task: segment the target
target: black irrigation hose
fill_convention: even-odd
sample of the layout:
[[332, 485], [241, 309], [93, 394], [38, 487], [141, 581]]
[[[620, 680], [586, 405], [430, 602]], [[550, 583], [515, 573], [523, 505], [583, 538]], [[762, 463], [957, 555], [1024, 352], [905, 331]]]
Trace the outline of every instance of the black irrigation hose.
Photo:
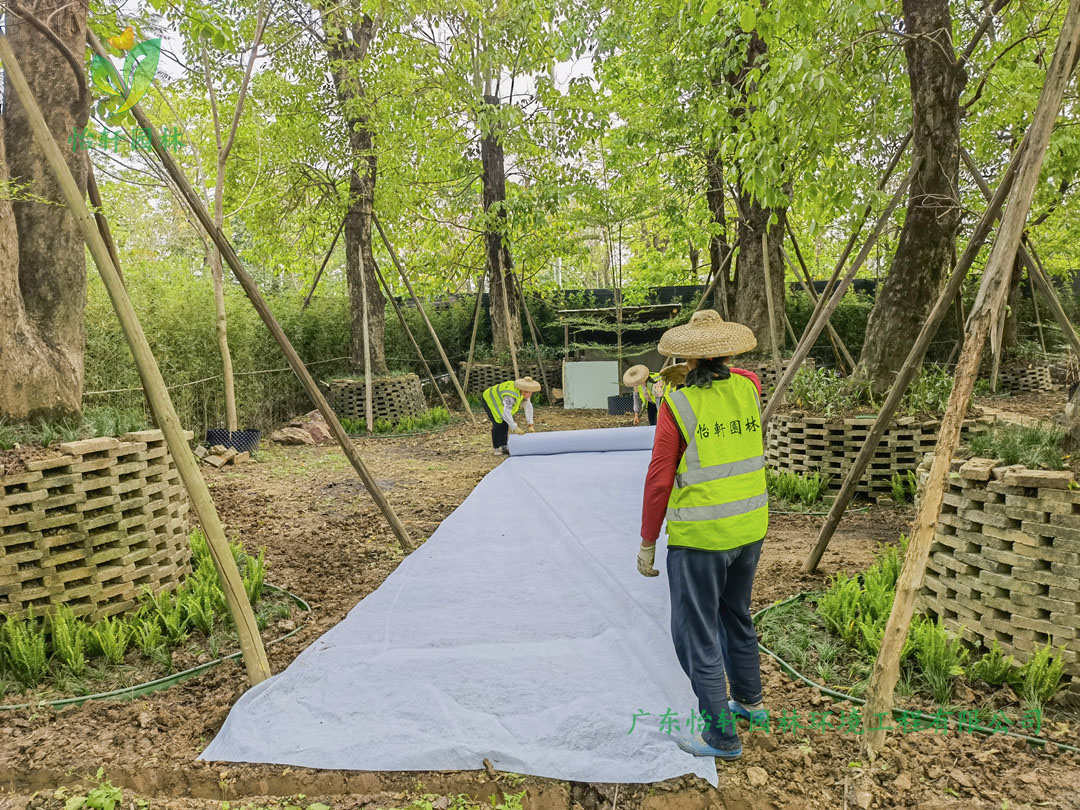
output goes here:
[[[4, 711], [46, 707], [57, 708], [80, 705], [86, 701], [112, 699], [129, 701], [148, 694], [168, 688], [197, 675], [226, 661], [240, 657], [243, 652], [237, 651], [230, 654], [165, 677], [135, 685], [105, 692], [48, 701], [0, 705], [0, 711]], [[266, 583], [263, 587], [283, 594], [308, 613], [312, 607], [302, 598], [282, 588]], [[266, 642], [267, 646], [280, 642], [294, 635], [307, 625], [298, 627], [284, 635]]]
[[[826, 695], [861, 706], [865, 705], [865, 700], [830, 688], [811, 680], [794, 668], [791, 664], [759, 642], [758, 646], [761, 651], [775, 660], [785, 672]], [[965, 728], [986, 735], [998, 735], [1014, 737], [1036, 745], [1052, 744], [1065, 751], [1080, 753], [1080, 748], [1056, 741], [1009, 731], [1000, 731], [976, 724], [965, 724]], [[765, 607], [753, 614], [752, 618], [756, 625], [758, 618], [771, 611], [803, 599], [807, 596], [807, 592], [801, 592], [793, 596]], [[923, 720], [936, 721], [935, 717], [922, 712], [893, 708], [894, 717], [900, 713]]]

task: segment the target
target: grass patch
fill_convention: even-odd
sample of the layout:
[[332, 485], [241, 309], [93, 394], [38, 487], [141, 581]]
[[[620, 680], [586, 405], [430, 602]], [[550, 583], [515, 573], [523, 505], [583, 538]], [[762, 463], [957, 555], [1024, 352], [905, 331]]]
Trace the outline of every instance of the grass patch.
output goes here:
[[[799, 408], [828, 417], [841, 416], [861, 412], [874, 412], [880, 408], [882, 400], [874, 396], [868, 384], [849, 377], [841, 377], [832, 369], [803, 366], [797, 371], [789, 386], [787, 401]], [[945, 411], [951, 391], [953, 379], [952, 373], [944, 367], [929, 365], [923, 367], [906, 392], [897, 411], [897, 416], [940, 415]]]
[[766, 484], [770, 501], [779, 502], [773, 504], [787, 511], [805, 511], [821, 503], [828, 488], [829, 479], [815, 473], [806, 475], [792, 472], [776, 472], [766, 467]]
[[1033, 469], [1060, 470], [1065, 468], [1065, 455], [1062, 447], [1065, 436], [1065, 430], [1054, 426], [1035, 426], [1010, 424], [996, 427], [991, 430], [974, 433], [967, 443], [974, 456], [1000, 459], [1007, 465], [1020, 464]]
[[99, 406], [85, 409], [81, 419], [53, 421], [38, 420], [34, 422], [0, 422], [0, 450], [11, 450], [17, 445], [25, 445], [47, 447], [54, 444], [104, 436], [117, 436], [148, 428], [149, 424], [142, 409], [128, 409]]
[[[448, 424], [452, 421], [452, 417], [448, 410], [441, 406], [436, 406], [419, 415], [404, 417], [396, 422], [378, 417], [373, 424], [373, 433], [379, 435], [407, 434], [425, 432], [437, 429]], [[340, 420], [347, 433], [351, 435], [358, 435], [367, 433], [366, 420], [342, 416]]]
[[[0, 695], [25, 689], [43, 690], [35, 699], [53, 699], [59, 693], [82, 694], [122, 687], [172, 673], [175, 653], [179, 653], [181, 667], [205, 657], [215, 658], [237, 646], [232, 621], [205, 536], [197, 529], [190, 534], [193, 571], [175, 591], [144, 592], [135, 611], [94, 622], [75, 616], [68, 606], [53, 609], [47, 617], [7, 618], [0, 626]], [[260, 630], [292, 613], [292, 605], [286, 596], [264, 590], [266, 570], [263, 550], [256, 556], [247, 554], [237, 542], [230, 546]]]

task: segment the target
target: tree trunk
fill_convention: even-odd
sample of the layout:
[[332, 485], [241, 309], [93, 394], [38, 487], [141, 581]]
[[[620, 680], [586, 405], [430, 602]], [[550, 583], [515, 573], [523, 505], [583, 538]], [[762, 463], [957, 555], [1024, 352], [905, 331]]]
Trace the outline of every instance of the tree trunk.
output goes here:
[[727, 238], [727, 223], [724, 203], [723, 168], [719, 154], [715, 149], [706, 154], [705, 163], [707, 185], [706, 190], [706, 197], [714, 232], [710, 232], [709, 243], [710, 278], [716, 278], [719, 274], [719, 281], [714, 288], [714, 308], [727, 318], [734, 308], [733, 291], [730, 275], [730, 248]]
[[[10, 86], [5, 82], [5, 107], [0, 123], [0, 182], [8, 180], [27, 185], [26, 193], [55, 203], [0, 200], [0, 368], [0, 419], [58, 418], [80, 414], [85, 336], [83, 314], [86, 298], [85, 250], [80, 232], [39, 147], [34, 143], [26, 114]], [[69, 143], [74, 130], [87, 126], [88, 99], [79, 100], [79, 90], [71, 66], [42, 35], [10, 12], [6, 17], [8, 39], [80, 189], [85, 195], [88, 153], [74, 151]], [[76, 55], [85, 52], [87, 5], [50, 0], [29, 0], [23, 7], [45, 22]]]
[[888, 389], [936, 299], [955, 258], [955, 240], [960, 220], [957, 180], [959, 171], [960, 119], [959, 96], [967, 78], [957, 63], [950, 34], [952, 28], [948, 0], [904, 0], [905, 47], [913, 109], [912, 162], [921, 161], [911, 184], [906, 215], [889, 274], [880, 288], [869, 318], [865, 341], [856, 375], [869, 382], [878, 395]]
[[1008, 358], [1015, 348], [1018, 341], [1018, 324], [1017, 309], [1020, 299], [1019, 295], [1023, 271], [1023, 265], [1018, 255], [1014, 261], [1007, 302], [1007, 308], [1003, 327], [1002, 356], [1003, 360]]
[[377, 159], [374, 150], [374, 136], [366, 110], [365, 87], [358, 76], [359, 66], [365, 59], [376, 27], [373, 19], [364, 13], [359, 21], [347, 25], [341, 21], [336, 12], [323, 12], [332, 76], [347, 128], [351, 165], [348, 206], [346, 210], [344, 231], [346, 262], [346, 276], [350, 301], [350, 362], [354, 369], [362, 369], [364, 362], [364, 289], [367, 285], [367, 331], [373, 374], [387, 373], [384, 342], [386, 302], [375, 275], [372, 236], [372, 215], [376, 182]]
[[[505, 174], [503, 146], [496, 131], [484, 132], [481, 143], [482, 181], [482, 199], [484, 211], [487, 215], [485, 229], [487, 271], [489, 282], [489, 308], [492, 324], [493, 348], [497, 357], [510, 353], [509, 339], [516, 348], [522, 345], [523, 338], [518, 293], [514, 285], [507, 229]], [[495, 108], [501, 103], [497, 96], [485, 96], [485, 103]], [[508, 309], [508, 322], [505, 313]]]
[[[739, 252], [736, 263], [734, 320], [751, 328], [757, 340], [759, 350], [766, 351], [771, 344], [768, 301], [765, 283], [770, 285], [775, 309], [773, 327], [782, 342], [784, 331], [782, 316], [784, 309], [784, 267], [781, 251], [784, 228], [784, 210], [766, 209], [744, 192], [740, 197], [741, 215], [738, 224], [738, 240]], [[762, 248], [762, 237], [767, 232], [769, 278], [766, 283], [766, 266]], [[778, 222], [769, 228], [767, 224], [772, 213], [778, 214]]]

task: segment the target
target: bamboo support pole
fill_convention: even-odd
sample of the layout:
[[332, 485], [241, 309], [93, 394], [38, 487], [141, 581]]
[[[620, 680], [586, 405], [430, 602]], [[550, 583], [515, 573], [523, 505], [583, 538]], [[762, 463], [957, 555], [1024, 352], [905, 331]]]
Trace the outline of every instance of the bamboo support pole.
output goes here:
[[[277, 343], [294, 373], [326, 422], [331, 432], [390, 526], [404, 551], [409, 552], [414, 547], [407, 531], [366, 467], [335, 413], [272, 313], [254, 281], [244, 268], [230, 242], [214, 224], [205, 206], [178, 165], [161, 143], [160, 135], [140, 107], [136, 103], [130, 108], [139, 125], [151, 135], [152, 148], [189, 207], [212, 240]], [[93, 50], [105, 59], [109, 57], [94, 32], [87, 30], [87, 39]]]
[[847, 473], [814, 546], [803, 565], [803, 571], [809, 573], [815, 570], [845, 511], [854, 496], [859, 482], [898, 409], [903, 397], [922, 364], [922, 359], [930, 343], [955, 302], [961, 306], [961, 292], [965, 278], [995, 223], [1014, 183], [1027, 142], [1026, 137], [1021, 143], [1001, 178], [997, 189], [972, 233], [966, 246], [899, 371], [868, 435]]
[[484, 283], [486, 276], [486, 263], [481, 274], [475, 301], [469, 348], [467, 356], [464, 379], [462, 384], [465, 391], [467, 391], [474, 358], [475, 347], [482, 301]]
[[8, 81], [26, 112], [31, 131], [61, 189], [70, 212], [80, 229], [108, 292], [130, 348], [156, 423], [163, 433], [169, 450], [204, 532], [236, 628], [249, 683], [253, 686], [269, 677], [270, 669], [252, 608], [209, 491], [187, 442], [158, 365], [93, 215], [89, 210], [31, 91], [6, 35], [0, 35], [0, 56]]
[[302, 310], [308, 307], [323, 273], [330, 259], [342, 232], [345, 224], [345, 217], [343, 217], [336, 231], [329, 248], [326, 253], [313, 281], [311, 288], [307, 294], [301, 308]]
[[372, 219], [397, 271], [427, 327], [464, 408], [471, 421], [475, 424], [476, 420], [460, 382], [447, 356], [440, 340], [421, 302], [417, 296], [399, 259], [388, 238], [378, 217], [372, 212]]
[[1037, 327], [1040, 345], [1042, 351], [1045, 356], [1047, 349], [1038, 302], [1038, 291], [1029, 269], [1028, 276], [1034, 315]]
[[[796, 271], [795, 275], [802, 288], [807, 294], [812, 304], [816, 307], [819, 299], [814, 286], [813, 278], [802, 255], [801, 250], [789, 222], [787, 226], [788, 235], [793, 247], [797, 261]], [[845, 343], [830, 322], [826, 327], [835, 357], [840, 364], [846, 364], [849, 371], [853, 371], [856, 364]]]
[[[1019, 244], [1017, 256], [1028, 271], [1029, 277], [1033, 277], [1036, 286], [1046, 297], [1051, 311], [1074, 351], [1080, 354], [1080, 340], [1060, 301], [1056, 291], [1046, 275], [1038, 256], [1025, 235]], [[962, 148], [961, 156], [970, 174], [985, 197], [989, 197], [991, 191], [969, 152]]]
[[765, 294], [769, 321], [769, 329], [772, 359], [774, 366], [774, 372], [778, 377], [781, 372], [782, 364], [779, 343], [777, 333], [777, 323], [772, 286], [771, 271], [768, 250], [768, 228], [761, 235], [762, 258], [763, 262]]
[[966, 326], [965, 342], [958, 363], [949, 404], [944, 417], [932, 465], [911, 534], [881, 646], [871, 674], [864, 714], [864, 743], [871, 762], [885, 742], [885, 729], [873, 720], [891, 716], [895, 686], [899, 676], [899, 656], [908, 633], [916, 596], [922, 583], [952, 461], [975, 382], [984, 343], [1002, 316], [1014, 265], [1053, 125], [1057, 118], [1076, 54], [1080, 49], [1080, 0], [1070, 0], [1055, 51], [1028, 134], [1029, 142], [1020, 159], [1020, 166]]
[[451, 410], [448, 402], [432, 372], [415, 337], [404, 316], [403, 312], [392, 291], [382, 274], [376, 260], [373, 266], [377, 278], [387, 298], [391, 303], [402, 327], [416, 352], [426, 374], [434, 386], [445, 408]]
[[551, 401], [551, 392], [545, 366], [542, 357], [541, 347], [538, 336], [538, 333], [526, 300], [524, 289], [524, 272], [518, 285], [522, 307], [533, 344], [541, 377], [546, 400]]
[[365, 422], [367, 433], [371, 436], [374, 431], [373, 400], [371, 364], [371, 353], [369, 333], [369, 315], [368, 311], [369, 301], [366, 267], [361, 266], [360, 272], [362, 315], [362, 347], [364, 355], [365, 397]]
[[[728, 252], [720, 264], [721, 272], [715, 273], [709, 284], [705, 289], [695, 305], [693, 312], [698, 311], [715, 288], [718, 282], [722, 280], [727, 269], [728, 264], [734, 251], [734, 247], [728, 249]], [[726, 292], [725, 296], [724, 300], [726, 300]]]
[[103, 203], [97, 184], [92, 162], [89, 158], [89, 153], [87, 153], [86, 161], [87, 165], [87, 195], [91, 204], [94, 208], [94, 217], [100, 234], [119, 277], [123, 282], [123, 274], [117, 248], [104, 213]]
[[499, 253], [499, 286], [501, 290], [501, 298], [507, 343], [511, 357], [513, 372], [516, 379], [521, 377], [520, 373], [510, 320], [509, 297], [507, 286], [513, 280], [508, 281], [507, 273], [503, 267], [501, 247]]
[[894, 193], [889, 203], [879, 217], [872, 232], [843, 278], [827, 301], [824, 295], [819, 301], [820, 308], [815, 308], [816, 315], [812, 315], [787, 367], [777, 383], [762, 414], [762, 426], [766, 426], [778, 407], [782, 404], [785, 391], [819, 336], [825, 325], [839, 304], [851, 283], [867, 257], [906, 191], [918, 167], [913, 165], [908, 175]]

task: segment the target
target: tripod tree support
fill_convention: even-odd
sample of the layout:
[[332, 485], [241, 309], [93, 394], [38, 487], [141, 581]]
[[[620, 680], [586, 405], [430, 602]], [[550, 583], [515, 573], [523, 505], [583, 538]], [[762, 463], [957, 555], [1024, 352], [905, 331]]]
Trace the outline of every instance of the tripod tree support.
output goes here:
[[[813, 279], [802, 255], [799, 245], [788, 221], [787, 226], [788, 235], [793, 247], [797, 261], [795, 276], [805, 293], [806, 292], [811, 303], [816, 307], [820, 299], [813, 285]], [[835, 357], [840, 364], [846, 364], [848, 371], [853, 371], [855, 367], [855, 362], [844, 342], [830, 322], [826, 327]], [[794, 344], [799, 343], [796, 338]], [[802, 274], [798, 273], [801, 268]]]
[[950, 399], [942, 423], [935, 454], [896, 587], [893, 603], [870, 679], [864, 714], [864, 745], [871, 760], [883, 747], [886, 735], [879, 719], [891, 716], [895, 686], [899, 676], [899, 661], [914, 609], [914, 601], [923, 580], [925, 568], [943, 500], [944, 491], [987, 337], [995, 333], [998, 319], [1004, 317], [1004, 309], [1015, 261], [1048, 143], [1080, 45], [1080, 0], [1070, 0], [1058, 41], [1028, 134], [1029, 143], [1020, 156], [1019, 169], [967, 323], [964, 345], [959, 358]]
[[312, 299], [324, 271], [331, 257], [345, 225], [345, 218], [343, 217], [336, 231], [329, 248], [313, 280], [311, 288], [305, 297], [301, 310], [306, 309]]
[[[407, 553], [414, 548], [410, 536], [363, 462], [332, 408], [270, 310], [254, 281], [244, 268], [230, 242], [214, 224], [203, 203], [174, 159], [162, 145], [160, 135], [138, 104], [130, 108], [139, 125], [151, 136], [151, 146], [192, 212], [220, 252], [247, 296], [279, 346], [289, 365], [312, 401], [323, 416], [331, 432], [389, 524], [403, 550]], [[104, 58], [109, 58], [96, 34], [87, 30], [88, 42], [96, 53]]]
[[[906, 191], [918, 167], [913, 165], [908, 175], [893, 195], [889, 203], [879, 217], [872, 232], [844, 277], [836, 287], [828, 301], [814, 311], [786, 369], [778, 381], [770, 396], [762, 417], [762, 426], [767, 425], [772, 416], [783, 401], [784, 392], [809, 353], [832, 314], [839, 305], [848, 288], [867, 257]], [[825, 303], [825, 295], [819, 300], [819, 304]]]
[[14, 53], [5, 35], [0, 35], [0, 58], [11, 86], [27, 114], [33, 137], [44, 154], [51, 170], [61, 188], [69, 210], [79, 227], [105, 285], [129, 345], [155, 420], [162, 431], [170, 453], [206, 536], [208, 544], [237, 632], [249, 684], [254, 685], [270, 677], [270, 668], [254, 615], [221, 523], [208, 489], [188, 444], [158, 366], [94, 216], [89, 210], [32, 93]]
[[382, 274], [377, 262], [373, 264], [375, 274], [387, 297], [393, 306], [400, 323], [414, 348], [427, 376], [431, 381], [445, 408], [451, 410], [448, 402], [432, 372], [414, 335], [405, 318], [400, 305]]
[[372, 219], [389, 254], [393, 263], [426, 325], [464, 408], [471, 421], [475, 424], [476, 420], [457, 376], [447, 356], [440, 340], [421, 302], [417, 296], [399, 259], [388, 238], [378, 217], [372, 212]]
[[540, 344], [537, 329], [531, 315], [526, 299], [524, 289], [524, 273], [522, 272], [521, 278], [517, 285], [524, 313], [536, 354], [537, 362], [543, 385], [546, 400], [551, 401], [552, 395], [545, 366], [542, 357]]
[[998, 187], [972, 234], [945, 287], [930, 313], [897, 376], [859, 453], [848, 470], [841, 488], [833, 503], [813, 549], [803, 564], [803, 571], [809, 573], [815, 570], [856, 490], [857, 485], [889, 426], [908, 388], [921, 367], [923, 357], [938, 329], [959, 297], [966, 276], [998, 217], [1015, 180], [1027, 143], [1027, 137], [1021, 143], [1001, 179]]
[[474, 308], [469, 348], [466, 361], [465, 373], [462, 385], [465, 390], [468, 390], [469, 379], [472, 368], [482, 300], [484, 283], [486, 276], [486, 263], [485, 265], [478, 285]]

